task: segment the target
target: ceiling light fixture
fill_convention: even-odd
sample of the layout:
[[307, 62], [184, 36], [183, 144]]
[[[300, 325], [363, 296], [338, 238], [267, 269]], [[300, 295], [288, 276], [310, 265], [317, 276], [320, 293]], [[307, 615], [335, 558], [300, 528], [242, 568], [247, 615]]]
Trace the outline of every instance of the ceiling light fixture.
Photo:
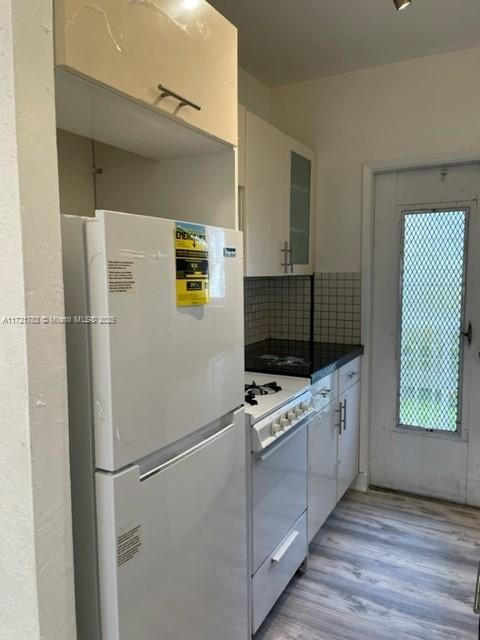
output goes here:
[[188, 11], [192, 11], [197, 8], [199, 4], [199, 0], [184, 0], [182, 5], [184, 9]]
[[402, 10], [410, 6], [411, 5], [413, 0], [393, 0], [395, 6], [398, 11]]

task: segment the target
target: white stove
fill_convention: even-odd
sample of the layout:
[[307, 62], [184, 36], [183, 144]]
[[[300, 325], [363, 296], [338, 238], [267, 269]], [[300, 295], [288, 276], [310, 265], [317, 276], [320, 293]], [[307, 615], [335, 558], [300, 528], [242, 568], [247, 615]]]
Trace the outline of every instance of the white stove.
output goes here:
[[[245, 412], [249, 416], [252, 429], [252, 451], [257, 452], [267, 448], [277, 440], [293, 429], [313, 413], [312, 398], [310, 391], [310, 379], [248, 372], [245, 375], [245, 387], [246, 395]], [[252, 401], [258, 404], [249, 404], [248, 400]]]
[[251, 530], [252, 550], [251, 559], [252, 635], [255, 634], [275, 602], [308, 554], [307, 529], [307, 428], [309, 417], [314, 413], [309, 379], [246, 372], [245, 377], [245, 411], [250, 424], [249, 435], [251, 452], [250, 487], [252, 522]]

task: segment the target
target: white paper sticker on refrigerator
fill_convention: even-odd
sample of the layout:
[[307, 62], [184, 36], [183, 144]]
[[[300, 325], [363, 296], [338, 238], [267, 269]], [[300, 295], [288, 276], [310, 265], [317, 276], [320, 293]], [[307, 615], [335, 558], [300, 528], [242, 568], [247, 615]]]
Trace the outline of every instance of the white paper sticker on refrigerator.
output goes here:
[[125, 526], [117, 528], [117, 566], [119, 567], [134, 559], [137, 554], [141, 551], [143, 544], [142, 526], [139, 524], [135, 526]]

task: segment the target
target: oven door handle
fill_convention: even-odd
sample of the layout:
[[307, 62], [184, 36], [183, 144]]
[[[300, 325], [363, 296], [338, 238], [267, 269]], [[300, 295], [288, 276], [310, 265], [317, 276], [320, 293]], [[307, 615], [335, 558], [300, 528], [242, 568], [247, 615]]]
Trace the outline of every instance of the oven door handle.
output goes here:
[[296, 427], [293, 432], [289, 433], [283, 437], [281, 439], [277, 444], [272, 443], [266, 450], [265, 453], [256, 456], [256, 460], [261, 462], [265, 461], [277, 452], [282, 446], [288, 442], [294, 437], [296, 436], [305, 423], [303, 421], [300, 425], [296, 425]]

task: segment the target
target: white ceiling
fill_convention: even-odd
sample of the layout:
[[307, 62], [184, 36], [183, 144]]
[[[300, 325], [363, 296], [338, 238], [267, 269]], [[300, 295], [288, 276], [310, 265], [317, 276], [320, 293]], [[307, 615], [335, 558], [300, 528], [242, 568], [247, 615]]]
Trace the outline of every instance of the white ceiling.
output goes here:
[[240, 66], [269, 86], [291, 83], [434, 54], [469, 48], [480, 45], [480, 0], [414, 0], [411, 7], [400, 12], [396, 12], [392, 0], [208, 0], [213, 5], [239, 28], [239, 44]]

